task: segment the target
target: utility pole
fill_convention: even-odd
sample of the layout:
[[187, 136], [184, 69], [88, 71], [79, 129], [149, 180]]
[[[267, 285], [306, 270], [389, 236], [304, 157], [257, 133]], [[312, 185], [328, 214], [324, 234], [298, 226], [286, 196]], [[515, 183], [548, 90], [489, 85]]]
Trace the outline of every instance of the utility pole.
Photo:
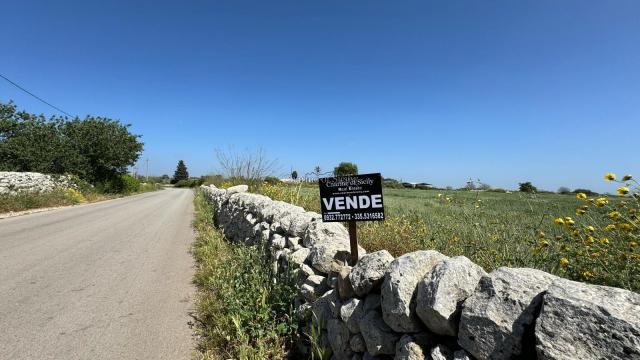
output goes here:
[[148, 182], [149, 174], [149, 158], [146, 158], [146, 182]]

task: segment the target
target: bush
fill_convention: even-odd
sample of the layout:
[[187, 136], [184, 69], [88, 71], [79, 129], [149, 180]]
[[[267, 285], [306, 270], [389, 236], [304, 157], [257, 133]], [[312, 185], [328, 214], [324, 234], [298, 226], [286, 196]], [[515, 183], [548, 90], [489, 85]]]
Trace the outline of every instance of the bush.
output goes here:
[[39, 208], [65, 206], [77, 204], [84, 201], [84, 197], [78, 191], [71, 189], [58, 189], [47, 193], [21, 193], [13, 195], [6, 194], [0, 195], [0, 213], [21, 211]]
[[96, 184], [96, 188], [99, 192], [111, 194], [130, 194], [139, 191], [141, 186], [140, 181], [131, 176], [127, 174], [116, 174], [107, 180]]
[[567, 187], [563, 187], [565, 186], [561, 187], [560, 187], [557, 192], [560, 194], [570, 194], [571, 192], [571, 190]]
[[521, 192], [530, 193], [534, 193], [538, 191], [536, 187], [530, 182], [525, 182], [523, 183], [519, 183], [519, 191]]
[[268, 183], [273, 185], [278, 184], [282, 181], [276, 177], [272, 176], [268, 176], [264, 178], [264, 182]]
[[578, 188], [573, 191], [574, 194], [583, 193], [589, 196], [597, 195], [597, 193], [592, 191], [593, 190], [587, 189]]
[[182, 188], [192, 188], [197, 187], [203, 184], [204, 182], [204, 178], [197, 178], [195, 179], [181, 180], [175, 183], [173, 187]]

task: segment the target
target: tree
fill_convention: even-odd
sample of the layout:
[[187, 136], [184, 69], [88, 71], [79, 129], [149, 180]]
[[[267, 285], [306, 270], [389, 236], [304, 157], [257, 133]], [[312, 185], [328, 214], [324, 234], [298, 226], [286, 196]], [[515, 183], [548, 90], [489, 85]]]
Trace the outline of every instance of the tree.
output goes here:
[[0, 170], [11, 171], [30, 171], [54, 174], [70, 173], [94, 183], [110, 180], [125, 172], [127, 168], [136, 162], [143, 148], [143, 143], [139, 141], [140, 136], [129, 132], [129, 126], [108, 118], [88, 116], [83, 119], [75, 118], [71, 120], [54, 116], [47, 120], [43, 115], [36, 115], [17, 111], [14, 103], [0, 104]]
[[357, 175], [358, 173], [358, 168], [356, 164], [349, 162], [341, 162], [338, 166], [334, 168], [334, 176], [342, 176]]
[[529, 182], [525, 182], [523, 183], [519, 183], [519, 191], [521, 192], [530, 193], [534, 193], [538, 191], [536, 187], [531, 184], [533, 183]]
[[294, 180], [296, 180], [298, 178], [298, 174], [296, 170], [293, 170], [291, 174], [291, 178]]
[[188, 180], [189, 178], [189, 174], [183, 160], [179, 160], [173, 178], [171, 182], [174, 184], [182, 180]]
[[570, 194], [571, 190], [567, 187], [562, 186], [560, 187], [559, 188], [557, 192], [560, 194]]
[[268, 175], [272, 175], [278, 167], [277, 161], [269, 159], [265, 151], [261, 147], [254, 151], [246, 150], [240, 152], [230, 147], [228, 151], [215, 150], [220, 165], [227, 178], [237, 179], [241, 179], [249, 183], [259, 183]]

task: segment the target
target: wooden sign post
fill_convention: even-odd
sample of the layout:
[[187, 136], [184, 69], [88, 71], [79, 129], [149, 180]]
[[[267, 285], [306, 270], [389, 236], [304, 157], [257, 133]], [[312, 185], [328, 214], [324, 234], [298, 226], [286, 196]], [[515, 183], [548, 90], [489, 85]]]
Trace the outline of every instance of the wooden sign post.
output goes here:
[[319, 185], [321, 202], [322, 218], [324, 222], [348, 222], [351, 256], [351, 265], [356, 265], [358, 258], [357, 230], [356, 221], [384, 221], [384, 210], [382, 188], [382, 179], [380, 173], [369, 174], [323, 178], [319, 179]]

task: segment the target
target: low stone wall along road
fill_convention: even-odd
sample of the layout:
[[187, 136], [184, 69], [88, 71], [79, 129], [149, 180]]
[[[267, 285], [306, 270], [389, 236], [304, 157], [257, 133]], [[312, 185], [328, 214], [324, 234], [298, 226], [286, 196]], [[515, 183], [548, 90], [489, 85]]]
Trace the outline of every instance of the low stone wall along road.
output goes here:
[[193, 348], [192, 331], [189, 327], [193, 290], [192, 286], [193, 264], [189, 250], [192, 240], [193, 192], [185, 189], [168, 189], [131, 197], [0, 220], [0, 359], [189, 359]]

